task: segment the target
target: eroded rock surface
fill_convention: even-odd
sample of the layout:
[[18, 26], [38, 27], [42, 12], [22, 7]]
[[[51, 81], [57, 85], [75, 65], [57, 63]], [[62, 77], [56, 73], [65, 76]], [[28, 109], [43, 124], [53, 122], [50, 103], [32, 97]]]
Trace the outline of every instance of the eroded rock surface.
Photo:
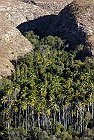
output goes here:
[[33, 3], [38, 6], [42, 8], [47, 10], [48, 11], [52, 14], [58, 14], [66, 5], [70, 4], [73, 0], [21, 0], [28, 3]]
[[63, 9], [58, 15], [55, 20], [50, 27], [47, 32], [47, 34], [60, 36], [60, 37], [64, 39], [65, 38], [69, 43], [72, 47], [74, 45], [85, 44], [85, 41], [88, 40], [92, 45], [93, 50], [92, 51], [93, 56], [94, 54], [94, 47], [93, 49], [94, 43], [94, 0], [74, 0], [74, 1]]
[[10, 61], [19, 57], [17, 56], [22, 56], [27, 53], [31, 50], [32, 50], [32, 46], [30, 42], [24, 37], [16, 27], [20, 24], [29, 20], [33, 20], [33, 19], [46, 14], [50, 14], [45, 10], [44, 10], [33, 4], [30, 4], [22, 2], [19, 0], [0, 0], [0, 79], [2, 76], [6, 76], [11, 75], [11, 71], [15, 71], [14, 70], [13, 66]]

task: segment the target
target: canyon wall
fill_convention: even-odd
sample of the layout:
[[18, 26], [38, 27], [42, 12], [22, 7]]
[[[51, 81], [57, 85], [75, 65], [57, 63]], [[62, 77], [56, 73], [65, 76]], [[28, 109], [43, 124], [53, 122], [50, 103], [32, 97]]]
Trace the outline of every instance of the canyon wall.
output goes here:
[[71, 46], [75, 46], [81, 44], [85, 45], [88, 42], [92, 47], [92, 55], [94, 55], [94, 0], [74, 0], [73, 2], [68, 5], [62, 10], [61, 11], [58, 15], [54, 21], [51, 25], [46, 33], [46, 35], [56, 35], [62, 38], [67, 40], [67, 41], [70, 45]]
[[30, 4], [22, 2], [18, 0], [0, 0], [0, 80], [3, 76], [7, 76], [11, 75], [11, 72], [14, 71], [14, 68], [10, 61], [13, 60], [17, 59], [20, 56], [22, 56], [27, 53], [31, 51], [29, 50], [32, 50], [32, 46], [30, 42], [26, 39], [16, 27], [20, 24], [29, 20], [35, 20], [33, 19], [50, 13], [47, 11], [33, 4]]

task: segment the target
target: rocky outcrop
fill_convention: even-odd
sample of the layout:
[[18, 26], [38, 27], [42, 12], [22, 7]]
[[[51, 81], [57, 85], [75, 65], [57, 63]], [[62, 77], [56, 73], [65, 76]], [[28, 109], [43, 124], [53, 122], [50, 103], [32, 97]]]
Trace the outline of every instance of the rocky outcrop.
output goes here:
[[20, 0], [23, 1], [26, 3], [32, 4], [33, 2], [33, 4], [38, 6], [43, 9], [47, 9], [45, 10], [49, 11], [50, 15], [47, 15], [47, 14], [44, 16], [42, 16], [30, 21], [30, 20], [27, 22], [25, 22], [21, 24], [17, 27], [22, 33], [25, 32], [32, 30], [33, 30], [35, 34], [39, 35], [40, 37], [44, 37], [47, 30], [48, 30], [52, 23], [54, 23], [55, 19], [56, 19], [57, 15], [61, 10], [61, 9], [65, 9], [63, 8], [74, 0]]
[[[46, 35], [50, 34], [51, 35], [55, 35], [59, 36], [64, 39], [66, 39], [68, 43], [72, 46], [73, 46], [81, 44], [85, 44], [86, 40], [92, 44], [93, 47], [94, 43], [94, 0], [74, 0], [74, 1], [63, 9], [58, 15], [55, 20], [50, 27], [47, 32]], [[92, 51], [92, 55], [93, 53], [94, 48]]]
[[50, 14], [45, 10], [44, 10], [33, 4], [30, 4], [22, 2], [19, 0], [0, 0], [0, 79], [3, 76], [7, 76], [11, 74], [12, 71], [14, 71], [14, 68], [10, 61], [18, 58], [18, 56], [22, 56], [27, 53], [31, 50], [32, 50], [32, 46], [30, 42], [25, 38], [24, 37], [16, 27], [20, 24], [29, 20], [33, 20], [33, 19], [43, 15]]
[[48, 11], [52, 14], [58, 14], [66, 5], [70, 4], [73, 0], [21, 0], [28, 3], [33, 3], [38, 6], [42, 8], [47, 10]]
[[[28, 25], [27, 24], [29, 23], [31, 30], [33, 30], [36, 34], [45, 36], [50, 35], [56, 35], [64, 39], [69, 43], [71, 48], [74, 49], [74, 47], [80, 44], [86, 45], [87, 43], [87, 42], [93, 46], [94, 42], [94, 11], [93, 13], [94, 5], [94, 0], [22, 0], [25, 2], [30, 3], [34, 3], [34, 4], [46, 9], [50, 11], [50, 13], [54, 13], [54, 14], [59, 12], [59, 14], [52, 17], [52, 15], [45, 17], [43, 17], [39, 18], [27, 23], [24, 23], [20, 26], [19, 27], [20, 31], [25, 31], [23, 27]], [[94, 49], [92, 49], [92, 54], [94, 54]], [[62, 6], [62, 11], [61, 9]], [[61, 10], [60, 12], [58, 11]], [[48, 22], [51, 21], [53, 22]], [[56, 8], [57, 7], [59, 8]]]

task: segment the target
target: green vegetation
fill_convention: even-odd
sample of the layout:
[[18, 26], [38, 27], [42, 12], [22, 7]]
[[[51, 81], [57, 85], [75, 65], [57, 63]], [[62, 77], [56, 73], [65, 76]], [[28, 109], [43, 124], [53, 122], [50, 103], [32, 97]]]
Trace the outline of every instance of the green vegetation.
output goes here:
[[15, 139], [22, 140], [25, 138], [28, 140], [93, 140], [94, 138], [94, 94], [94, 62], [93, 58], [87, 58], [83, 61], [78, 57], [80, 53], [82, 57], [83, 52], [87, 49], [86, 46], [78, 46], [75, 51], [69, 52], [65, 51], [67, 46], [64, 41], [57, 37], [49, 36], [41, 39], [32, 32], [29, 32], [24, 34], [31, 42], [33, 45], [33, 51], [21, 58], [14, 62], [15, 68], [15, 73], [11, 77], [2, 79], [0, 83], [1, 101], [0, 107], [1, 111], [1, 116], [0, 120], [2, 120], [3, 126], [7, 130], [7, 134], [5, 130], [0, 134], [2, 138], [7, 135], [6, 139], [12, 140]]

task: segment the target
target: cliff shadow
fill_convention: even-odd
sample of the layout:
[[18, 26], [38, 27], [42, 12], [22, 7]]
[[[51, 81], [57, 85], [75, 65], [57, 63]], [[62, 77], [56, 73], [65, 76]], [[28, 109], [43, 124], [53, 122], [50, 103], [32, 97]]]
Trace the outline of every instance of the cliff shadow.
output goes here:
[[28, 20], [28, 19], [27, 17], [27, 22], [25, 22], [21, 24], [18, 26], [17, 27], [19, 31], [23, 34], [24, 33], [32, 30], [35, 34], [41, 37], [41, 38], [45, 36], [46, 32], [49, 28], [49, 27], [53, 22], [57, 16], [55, 15], [45, 15], [45, 16], [37, 18], [37, 19], [32, 20]]
[[29, 21], [28, 19], [27, 22], [21, 24], [17, 27], [20, 31], [22, 33], [27, 32], [31, 30], [37, 35], [41, 37], [41, 38], [44, 37], [51, 35], [53, 36], [57, 36], [65, 40], [66, 40], [66, 45], [68, 42], [69, 46], [70, 47], [66, 48], [67, 51], [71, 50], [74, 50], [78, 47], [76, 46], [82, 45], [86, 46], [85, 49], [84, 55], [86, 56], [90, 56], [91, 55], [91, 51], [88, 43], [87, 42], [87, 33], [84, 31], [83, 26], [84, 25], [79, 24], [78, 26], [77, 20], [75, 15], [76, 7], [74, 3], [72, 3], [68, 5], [58, 14], [60, 15], [48, 15]]

